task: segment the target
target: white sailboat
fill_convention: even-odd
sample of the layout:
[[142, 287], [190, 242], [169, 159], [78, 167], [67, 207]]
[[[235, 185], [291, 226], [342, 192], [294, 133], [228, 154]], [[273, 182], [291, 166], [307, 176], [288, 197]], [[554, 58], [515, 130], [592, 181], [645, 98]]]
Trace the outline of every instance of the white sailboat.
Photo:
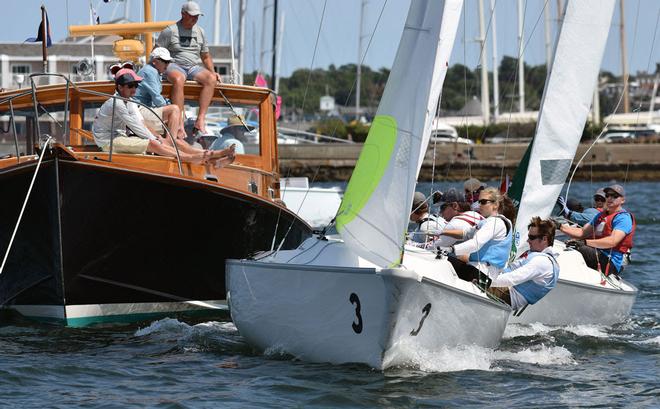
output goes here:
[[307, 240], [298, 249], [266, 254], [253, 260], [231, 260], [227, 262], [227, 289], [232, 317], [242, 336], [251, 344], [263, 350], [286, 352], [304, 360], [335, 363], [360, 362], [378, 369], [412, 361], [420, 351], [436, 352], [448, 347], [467, 345], [494, 347], [499, 343], [511, 311], [505, 304], [491, 299], [474, 284], [460, 280], [447, 260], [437, 259], [433, 252], [403, 246], [415, 183], [430, 136], [431, 126], [454, 41], [462, 7], [462, 0], [421, 0], [412, 2], [396, 58], [376, 116], [337, 215], [337, 226], [341, 239], [314, 237]]
[[[594, 88], [600, 67], [616, 0], [572, 0], [567, 2], [563, 21], [555, 50], [555, 54], [545, 88], [536, 131], [525, 172], [518, 172], [525, 177], [515, 230], [515, 244], [519, 255], [526, 249], [527, 225], [533, 216], [548, 218], [567, 177], [580, 140], [591, 105]], [[510, 323], [539, 322], [552, 325], [591, 324], [611, 324], [622, 321], [629, 315], [638, 290], [626, 281], [613, 276], [605, 278], [597, 271], [587, 267], [580, 253], [555, 240], [555, 250], [559, 255], [560, 275], [556, 288], [537, 303], [514, 313]]]

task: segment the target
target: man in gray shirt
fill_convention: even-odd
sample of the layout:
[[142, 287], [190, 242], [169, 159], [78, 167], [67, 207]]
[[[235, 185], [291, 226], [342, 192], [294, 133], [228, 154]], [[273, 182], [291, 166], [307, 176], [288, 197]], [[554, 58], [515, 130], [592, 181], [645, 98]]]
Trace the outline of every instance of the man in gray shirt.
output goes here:
[[210, 55], [204, 31], [197, 24], [200, 15], [203, 15], [198, 4], [192, 0], [182, 4], [181, 13], [181, 19], [176, 23], [165, 28], [160, 34], [157, 40], [157, 45], [168, 49], [174, 61], [167, 68], [166, 75], [169, 82], [173, 84], [171, 96], [172, 103], [177, 105], [183, 113], [184, 105], [184, 85], [186, 80], [194, 80], [202, 86], [199, 97], [199, 109], [197, 118], [194, 125], [193, 134], [206, 135], [205, 117], [213, 95], [215, 84], [221, 80], [219, 74], [214, 71], [213, 61]]

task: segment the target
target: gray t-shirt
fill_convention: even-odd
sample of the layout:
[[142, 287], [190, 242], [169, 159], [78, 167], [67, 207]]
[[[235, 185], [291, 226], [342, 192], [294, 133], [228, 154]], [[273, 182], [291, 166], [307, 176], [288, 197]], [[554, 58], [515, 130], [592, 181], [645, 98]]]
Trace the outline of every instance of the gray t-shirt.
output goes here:
[[183, 27], [181, 21], [174, 24], [166, 27], [160, 34], [157, 40], [157, 45], [168, 49], [175, 63], [185, 68], [188, 68], [197, 65], [202, 65], [200, 54], [209, 52], [205, 35], [203, 29], [196, 24], [190, 30]]

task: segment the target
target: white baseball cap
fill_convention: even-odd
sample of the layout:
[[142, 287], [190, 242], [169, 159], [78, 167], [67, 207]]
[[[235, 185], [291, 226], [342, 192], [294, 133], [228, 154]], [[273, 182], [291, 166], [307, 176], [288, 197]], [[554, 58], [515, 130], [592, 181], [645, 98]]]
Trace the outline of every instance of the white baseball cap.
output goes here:
[[182, 5], [181, 11], [193, 16], [203, 15], [200, 8], [199, 4], [193, 1], [188, 1]]
[[163, 47], [157, 47], [152, 50], [152, 51], [150, 55], [150, 59], [152, 60], [156, 58], [158, 58], [164, 61], [170, 62], [172, 59], [171, 55], [168, 49]]

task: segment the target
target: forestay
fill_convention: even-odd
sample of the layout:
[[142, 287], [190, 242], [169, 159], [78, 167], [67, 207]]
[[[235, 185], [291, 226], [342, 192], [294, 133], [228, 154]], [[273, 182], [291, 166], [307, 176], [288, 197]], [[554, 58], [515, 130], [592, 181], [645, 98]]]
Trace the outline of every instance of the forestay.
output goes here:
[[536, 134], [533, 141], [523, 190], [517, 217], [515, 242], [518, 256], [527, 248], [527, 225], [533, 216], [548, 217], [567, 177], [578, 146], [591, 105], [594, 91], [611, 22], [615, 0], [572, 0], [567, 2], [563, 20], [556, 46], [554, 59], [547, 79], [538, 120]]
[[342, 238], [357, 254], [382, 267], [400, 264], [405, 231], [407, 227], [416, 179], [429, 141], [431, 125], [440, 96], [460, 17], [463, 0], [421, 0], [411, 2], [410, 8], [394, 63], [376, 115], [337, 214], [337, 228]]

